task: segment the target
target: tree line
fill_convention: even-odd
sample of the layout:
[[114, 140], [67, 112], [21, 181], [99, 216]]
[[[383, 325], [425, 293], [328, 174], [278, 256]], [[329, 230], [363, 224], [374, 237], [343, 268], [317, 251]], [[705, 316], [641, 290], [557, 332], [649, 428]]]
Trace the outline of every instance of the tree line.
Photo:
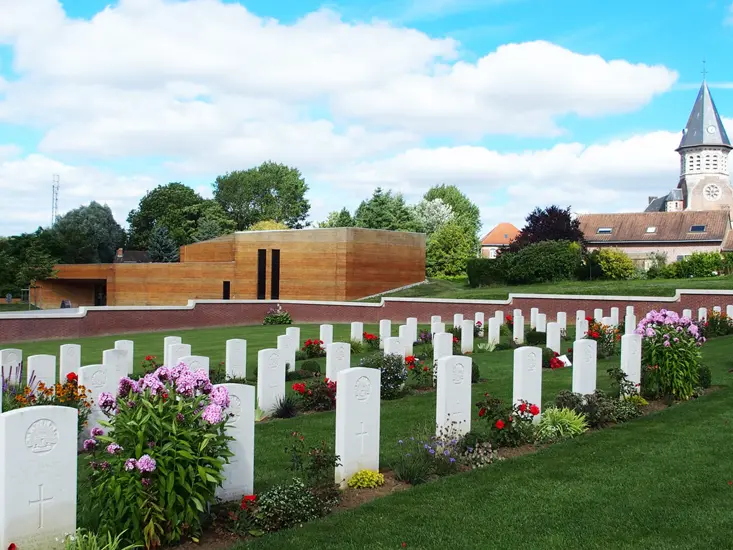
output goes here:
[[[298, 169], [272, 162], [266, 162], [257, 167], [228, 173], [217, 177], [213, 184], [213, 199], [205, 199], [193, 189], [178, 181], [161, 185], [146, 193], [127, 217], [127, 231], [121, 227], [108, 206], [93, 202], [70, 211], [59, 217], [51, 227], [0, 239], [0, 295], [19, 295], [21, 289], [53, 275], [54, 264], [112, 263], [118, 248], [146, 251], [153, 262], [176, 262], [180, 246], [207, 240], [236, 231], [274, 229], [300, 229], [308, 226], [310, 203], [306, 197], [309, 188]], [[481, 227], [479, 208], [453, 185], [438, 185], [428, 190], [419, 202], [409, 205], [401, 194], [379, 188], [352, 213], [347, 208], [332, 212], [317, 227], [357, 227], [426, 233], [427, 238], [426, 267], [427, 276], [459, 276], [465, 273], [467, 261], [479, 253], [478, 233]]]

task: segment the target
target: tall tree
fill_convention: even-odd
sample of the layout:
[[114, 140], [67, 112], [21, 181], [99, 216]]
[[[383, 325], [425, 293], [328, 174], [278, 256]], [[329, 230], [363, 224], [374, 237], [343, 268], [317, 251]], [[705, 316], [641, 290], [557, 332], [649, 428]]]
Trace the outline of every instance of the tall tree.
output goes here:
[[519, 234], [509, 247], [509, 252], [516, 252], [531, 244], [543, 241], [558, 241], [562, 240], [579, 243], [584, 248], [586, 243], [580, 227], [580, 221], [572, 215], [570, 207], [563, 209], [554, 204], [544, 209], [537, 207], [526, 217], [526, 222]]
[[152, 262], [161, 263], [173, 263], [179, 261], [179, 248], [174, 240], [165, 226], [160, 225], [156, 225], [153, 229], [150, 235], [150, 246], [148, 250], [149, 255]]
[[150, 238], [154, 227], [161, 225], [166, 227], [175, 243], [180, 246], [191, 242], [195, 226], [191, 227], [190, 218], [191, 213], [187, 208], [199, 205], [204, 202], [203, 198], [191, 188], [179, 182], [174, 182], [166, 185], [161, 185], [150, 191], [141, 199], [138, 208], [130, 212], [127, 219], [130, 233], [129, 247], [136, 249], [145, 250], [150, 247]]
[[415, 230], [414, 219], [401, 194], [394, 194], [390, 191], [385, 192], [381, 188], [377, 188], [370, 199], [364, 200], [357, 209], [354, 216], [354, 225], [358, 227], [399, 231]]
[[452, 207], [439, 198], [429, 200], [424, 199], [412, 208], [412, 213], [419, 231], [424, 233], [429, 236], [439, 229], [440, 227], [454, 218]]
[[289, 228], [283, 223], [272, 220], [263, 220], [254, 224], [247, 229], [250, 231], [260, 231], [281, 230], [285, 230]]
[[266, 162], [258, 167], [247, 170], [231, 172], [216, 178], [214, 185], [214, 198], [235, 222], [237, 230], [245, 230], [259, 221], [272, 220], [286, 224], [289, 228], [303, 228], [311, 204], [304, 198], [308, 188], [298, 169], [272, 162]]
[[54, 267], [57, 262], [43, 247], [37, 240], [26, 250], [21, 259], [17, 262], [16, 267], [17, 271], [15, 281], [16, 285], [22, 289], [28, 286], [34, 286], [37, 281], [55, 277], [55, 271]]
[[354, 219], [348, 209], [342, 207], [342, 211], [334, 211], [330, 212], [326, 220], [320, 223], [318, 227], [325, 228], [354, 227]]
[[481, 227], [480, 212], [479, 207], [475, 204], [454, 185], [441, 184], [433, 187], [425, 193], [423, 198], [428, 201], [439, 199], [444, 203], [451, 207], [455, 220], [463, 224], [478, 236]]
[[121, 226], [116, 222], [109, 206], [92, 202], [87, 206], [82, 206], [69, 212], [58, 218], [51, 231], [55, 234], [60, 250], [59, 259], [61, 263], [73, 264], [82, 263], [113, 263], [116, 249], [125, 243], [125, 234]]
[[426, 245], [426, 274], [431, 277], [465, 275], [466, 267], [469, 259], [476, 257], [477, 251], [473, 235], [467, 231], [465, 225], [455, 221], [450, 221], [437, 229], [428, 239]]
[[236, 224], [226, 213], [220, 205], [215, 200], [204, 200], [200, 203], [184, 208], [184, 215], [186, 218], [186, 241], [181, 244], [188, 244], [191, 242], [198, 242], [231, 233], [236, 230]]

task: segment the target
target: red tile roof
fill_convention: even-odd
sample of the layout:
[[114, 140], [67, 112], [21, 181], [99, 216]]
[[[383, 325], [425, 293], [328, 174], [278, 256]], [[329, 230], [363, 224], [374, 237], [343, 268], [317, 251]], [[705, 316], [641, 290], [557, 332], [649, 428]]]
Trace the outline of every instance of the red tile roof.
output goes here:
[[506, 246], [521, 232], [512, 223], [503, 222], [494, 227], [489, 233], [482, 238], [481, 242], [482, 246]]

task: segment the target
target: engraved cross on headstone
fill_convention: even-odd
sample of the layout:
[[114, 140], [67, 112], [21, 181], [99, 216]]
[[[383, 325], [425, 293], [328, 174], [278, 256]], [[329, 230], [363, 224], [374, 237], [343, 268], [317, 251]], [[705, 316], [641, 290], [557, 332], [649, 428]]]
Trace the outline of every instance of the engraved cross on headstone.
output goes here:
[[363, 455], [364, 451], [364, 442], [365, 438], [368, 434], [368, 432], [364, 430], [364, 422], [361, 422], [361, 432], [357, 432], [355, 435], [361, 438], [361, 452]]
[[38, 520], [38, 529], [43, 529], [43, 518], [44, 520], [43, 507], [44, 503], [52, 501], [53, 497], [44, 498], [43, 493], [43, 484], [39, 484], [38, 487], [39, 496], [38, 500], [29, 500], [29, 506], [35, 505], [39, 505]]

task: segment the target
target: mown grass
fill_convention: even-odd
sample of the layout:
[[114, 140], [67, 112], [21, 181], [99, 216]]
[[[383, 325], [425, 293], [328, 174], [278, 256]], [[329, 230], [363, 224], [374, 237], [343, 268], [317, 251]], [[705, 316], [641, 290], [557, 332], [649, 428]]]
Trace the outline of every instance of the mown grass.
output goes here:
[[[628, 281], [569, 281], [552, 283], [514, 286], [502, 285], [474, 288], [469, 287], [467, 279], [451, 280], [432, 279], [427, 283], [385, 295], [389, 297], [414, 297], [470, 299], [506, 299], [510, 293], [602, 295], [607, 296], [674, 296], [676, 289], [719, 289], [728, 290], [733, 289], [733, 275], [708, 278], [632, 280]], [[382, 298], [376, 297], [365, 301], [378, 301]]]

